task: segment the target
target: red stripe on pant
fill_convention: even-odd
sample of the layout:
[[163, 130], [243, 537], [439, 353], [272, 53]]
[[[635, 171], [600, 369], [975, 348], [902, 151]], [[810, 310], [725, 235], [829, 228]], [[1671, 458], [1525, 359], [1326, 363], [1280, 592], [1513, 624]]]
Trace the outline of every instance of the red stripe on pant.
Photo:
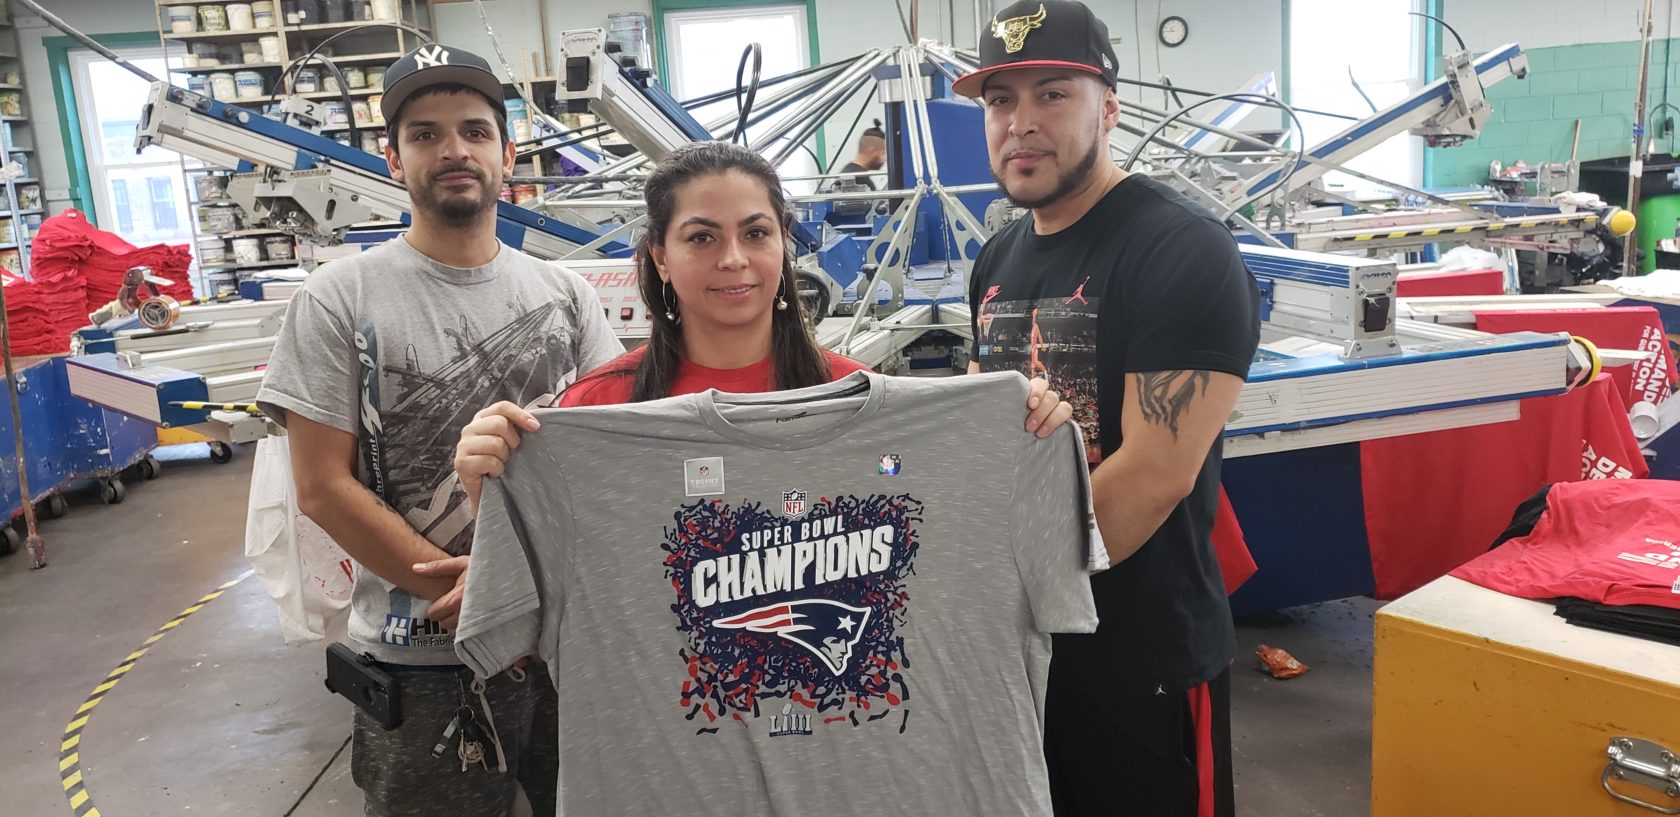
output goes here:
[[1202, 683], [1188, 690], [1186, 694], [1195, 734], [1195, 763], [1198, 780], [1198, 817], [1214, 817], [1216, 806], [1212, 729], [1213, 715], [1211, 698], [1207, 683]]

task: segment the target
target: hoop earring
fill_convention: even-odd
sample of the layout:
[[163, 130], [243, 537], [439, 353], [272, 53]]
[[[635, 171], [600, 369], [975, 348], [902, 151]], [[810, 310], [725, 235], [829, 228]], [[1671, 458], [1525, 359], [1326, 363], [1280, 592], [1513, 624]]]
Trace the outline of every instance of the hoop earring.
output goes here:
[[775, 308], [779, 311], [786, 311], [789, 305], [783, 294], [785, 290], [785, 283], [786, 279], [782, 278], [779, 286]]
[[669, 294], [670, 286], [667, 282], [662, 282], [662, 288], [661, 293], [665, 308], [664, 316], [674, 324], [680, 324], [682, 318], [673, 309], [671, 305], [672, 299]]

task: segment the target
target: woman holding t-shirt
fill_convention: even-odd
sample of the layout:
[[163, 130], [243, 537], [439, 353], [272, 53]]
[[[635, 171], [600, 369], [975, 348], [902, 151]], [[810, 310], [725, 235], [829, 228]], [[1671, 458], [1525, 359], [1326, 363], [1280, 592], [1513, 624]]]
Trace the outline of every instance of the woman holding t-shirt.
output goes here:
[[[677, 149], [658, 165], [646, 181], [647, 230], [637, 249], [641, 299], [652, 309], [650, 341], [581, 378], [560, 396], [558, 407], [611, 405], [714, 390], [749, 394], [830, 383], [866, 366], [818, 347], [807, 327], [797, 294], [793, 258], [786, 249], [791, 220], [779, 178], [767, 159], [743, 147], [723, 142], [699, 142]], [[520, 444], [519, 429], [536, 430], [540, 425], [533, 413], [505, 401], [480, 411], [463, 430], [454, 465], [475, 515], [484, 476], [500, 476], [507, 456]], [[1029, 391], [1027, 430], [1045, 436], [1068, 419], [1072, 410], [1039, 378]]]

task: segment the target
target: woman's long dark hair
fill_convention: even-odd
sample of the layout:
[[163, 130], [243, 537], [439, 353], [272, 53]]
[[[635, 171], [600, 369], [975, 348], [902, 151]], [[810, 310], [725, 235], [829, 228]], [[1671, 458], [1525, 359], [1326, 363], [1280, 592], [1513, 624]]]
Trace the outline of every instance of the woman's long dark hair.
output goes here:
[[[680, 189], [698, 178], [737, 170], [762, 182], [785, 239], [793, 225], [778, 175], [766, 158], [744, 147], [725, 142], [709, 141], [686, 145], [670, 153], [649, 176], [644, 186], [648, 227], [637, 248], [640, 295], [651, 318], [651, 333], [645, 352], [635, 370], [631, 401], [640, 402], [669, 396], [682, 360], [682, 336], [676, 322], [666, 317], [667, 309], [680, 317], [681, 304], [668, 302], [650, 248], [663, 245]], [[793, 255], [784, 251], [780, 290], [789, 307], [783, 310], [773, 308], [770, 351], [773, 388], [794, 389], [828, 382], [831, 374], [827, 361], [806, 325], [798, 295]]]

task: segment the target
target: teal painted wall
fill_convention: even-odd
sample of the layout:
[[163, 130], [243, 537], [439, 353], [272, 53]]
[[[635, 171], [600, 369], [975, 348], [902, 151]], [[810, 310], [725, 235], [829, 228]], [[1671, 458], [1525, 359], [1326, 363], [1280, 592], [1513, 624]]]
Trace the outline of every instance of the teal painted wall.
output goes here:
[[[1568, 160], [1576, 118], [1581, 119], [1579, 157], [1582, 161], [1628, 155], [1636, 85], [1638, 81], [1639, 42], [1629, 41], [1549, 47], [1527, 51], [1530, 70], [1526, 79], [1509, 79], [1487, 90], [1495, 112], [1479, 138], [1452, 149], [1430, 149], [1430, 186], [1474, 185], [1485, 181], [1490, 160], [1508, 165], [1518, 159], [1531, 163]], [[1680, 132], [1680, 109], [1658, 109], [1664, 101], [1664, 75], [1668, 75], [1668, 103], [1680, 107], [1680, 38], [1653, 41], [1647, 105], [1653, 132], [1659, 130], [1663, 116], [1672, 116]], [[1657, 153], [1680, 149], [1680, 139], [1673, 135], [1657, 139]], [[1669, 64], [1669, 50], [1673, 50], [1673, 64]]]

